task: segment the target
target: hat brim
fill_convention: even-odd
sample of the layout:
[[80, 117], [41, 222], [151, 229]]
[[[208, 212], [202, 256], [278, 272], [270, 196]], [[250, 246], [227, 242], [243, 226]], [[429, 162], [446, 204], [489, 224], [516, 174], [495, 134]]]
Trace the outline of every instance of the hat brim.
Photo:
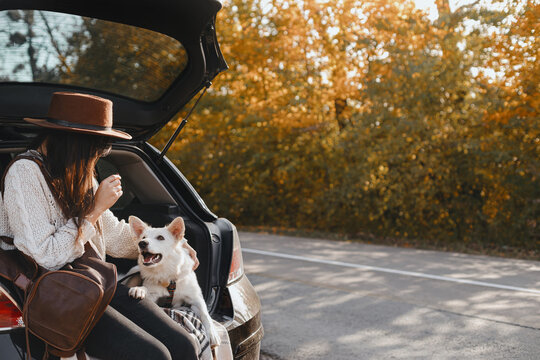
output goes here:
[[27, 122], [43, 127], [53, 129], [68, 131], [90, 134], [105, 136], [129, 140], [133, 138], [131, 135], [122, 131], [113, 129], [101, 130], [95, 130], [80, 128], [76, 127], [76, 125], [72, 126], [64, 126], [50, 122], [46, 119], [28, 118], [22, 118]]

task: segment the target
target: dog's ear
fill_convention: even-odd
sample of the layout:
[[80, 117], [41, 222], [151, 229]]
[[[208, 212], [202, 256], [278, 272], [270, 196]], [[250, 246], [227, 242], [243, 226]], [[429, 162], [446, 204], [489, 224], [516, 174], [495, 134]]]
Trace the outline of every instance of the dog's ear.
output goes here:
[[180, 240], [183, 238], [185, 231], [185, 225], [183, 220], [182, 217], [178, 217], [172, 221], [167, 227], [167, 229], [176, 239]]
[[134, 234], [135, 233], [139, 238], [141, 235], [149, 225], [146, 224], [141, 220], [137, 217], [132, 215], [133, 216], [129, 216], [128, 221], [131, 228]]

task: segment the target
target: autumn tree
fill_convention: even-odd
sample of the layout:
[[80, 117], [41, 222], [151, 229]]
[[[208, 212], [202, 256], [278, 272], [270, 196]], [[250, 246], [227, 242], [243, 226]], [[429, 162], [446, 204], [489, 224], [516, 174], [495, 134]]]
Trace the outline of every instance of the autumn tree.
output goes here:
[[5, 42], [0, 42], [1, 61], [1, 76], [8, 81], [21, 81], [52, 82], [57, 81], [59, 65], [57, 59], [62, 59], [58, 52], [58, 46], [52, 34], [54, 30], [47, 17], [42, 11], [26, 10], [10, 10], [2, 13], [0, 20], [4, 25]]
[[[346, 0], [334, 2], [314, 1], [294, 2], [288, 1], [230, 0], [218, 16], [217, 30], [230, 70], [218, 77], [169, 154], [197, 187], [215, 211], [243, 225], [271, 225], [328, 230], [350, 234], [373, 233], [380, 235], [428, 239], [434, 243], [473, 243], [488, 247], [506, 245], [537, 249], [538, 209], [538, 66], [537, 55], [538, 7], [532, 0], [525, 3], [510, 2], [503, 7], [491, 7], [476, 1], [452, 10], [447, 0], [437, 1], [438, 18], [432, 21], [409, 0], [395, 3], [379, 0], [365, 2]], [[161, 147], [178, 122], [172, 122], [152, 142]]]

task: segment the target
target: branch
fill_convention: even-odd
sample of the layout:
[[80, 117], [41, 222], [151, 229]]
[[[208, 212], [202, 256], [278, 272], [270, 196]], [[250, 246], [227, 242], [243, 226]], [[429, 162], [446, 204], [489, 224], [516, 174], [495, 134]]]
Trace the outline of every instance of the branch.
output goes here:
[[47, 20], [42, 11], [38, 11], [41, 17], [44, 22], [52, 44], [57, 53], [60, 60], [62, 64], [66, 69], [68, 74], [71, 75], [72, 73], [70, 66], [67, 64], [66, 60], [66, 56], [62, 54], [60, 49], [53, 35], [52, 30]]
[[462, 6], [457, 9], [456, 9], [455, 13], [459, 13], [463, 12], [467, 10], [467, 11], [471, 9], [475, 6], [480, 3], [480, 0], [476, 0], [475, 2], [468, 4]]

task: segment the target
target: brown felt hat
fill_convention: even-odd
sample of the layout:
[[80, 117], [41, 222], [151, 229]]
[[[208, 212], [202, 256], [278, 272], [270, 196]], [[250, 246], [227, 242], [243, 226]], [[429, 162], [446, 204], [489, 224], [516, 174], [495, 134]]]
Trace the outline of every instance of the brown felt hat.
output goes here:
[[47, 128], [93, 134], [126, 139], [132, 139], [131, 135], [121, 131], [113, 129], [112, 101], [96, 96], [85, 94], [69, 92], [54, 92], [49, 107], [47, 117], [42, 119], [30, 118], [24, 118], [25, 121]]

